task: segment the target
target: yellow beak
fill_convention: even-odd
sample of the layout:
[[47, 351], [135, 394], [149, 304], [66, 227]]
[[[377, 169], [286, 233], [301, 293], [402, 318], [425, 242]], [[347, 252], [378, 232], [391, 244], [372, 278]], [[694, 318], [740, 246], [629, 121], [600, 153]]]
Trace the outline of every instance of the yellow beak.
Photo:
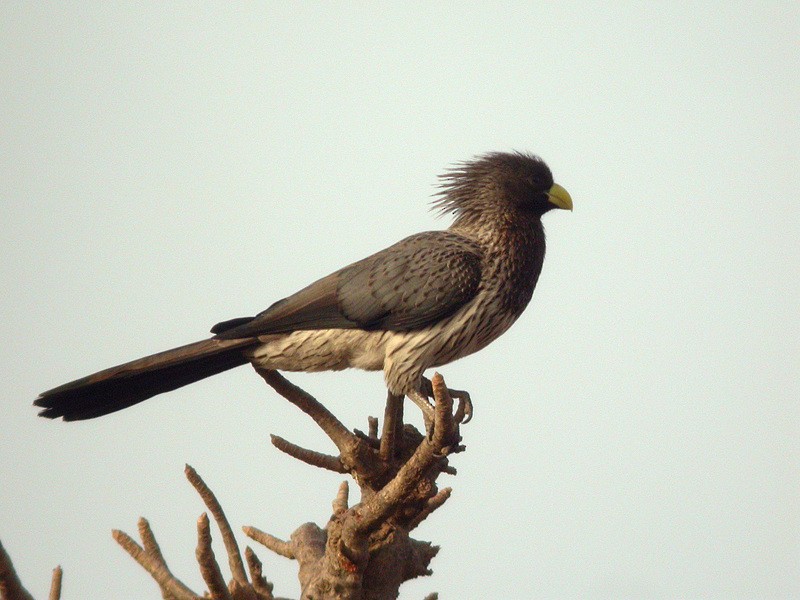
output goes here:
[[573, 203], [570, 195], [567, 190], [558, 184], [554, 183], [552, 187], [548, 190], [547, 195], [550, 202], [558, 208], [573, 211]]

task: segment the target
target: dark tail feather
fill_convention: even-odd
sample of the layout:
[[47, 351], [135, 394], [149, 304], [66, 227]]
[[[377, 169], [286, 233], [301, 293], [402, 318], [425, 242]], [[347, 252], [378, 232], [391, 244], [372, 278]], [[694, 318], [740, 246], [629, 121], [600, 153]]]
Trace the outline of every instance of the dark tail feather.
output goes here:
[[38, 414], [48, 418], [62, 417], [66, 421], [90, 419], [124, 409], [158, 394], [173, 390], [208, 377], [247, 363], [247, 359], [243, 356], [242, 349], [256, 341], [252, 339], [221, 340], [212, 338], [149, 356], [98, 372], [42, 393], [34, 404], [44, 409]]

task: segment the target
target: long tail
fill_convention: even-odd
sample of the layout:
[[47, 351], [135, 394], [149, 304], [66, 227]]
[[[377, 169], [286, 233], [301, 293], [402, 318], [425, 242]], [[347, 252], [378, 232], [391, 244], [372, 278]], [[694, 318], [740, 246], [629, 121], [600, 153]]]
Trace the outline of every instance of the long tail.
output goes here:
[[253, 338], [225, 340], [212, 338], [162, 352], [107, 369], [52, 389], [41, 394], [34, 404], [44, 409], [38, 414], [48, 418], [62, 417], [66, 421], [90, 419], [124, 409], [158, 394], [173, 390], [208, 377], [247, 363], [247, 359], [243, 355], [242, 348], [257, 343]]

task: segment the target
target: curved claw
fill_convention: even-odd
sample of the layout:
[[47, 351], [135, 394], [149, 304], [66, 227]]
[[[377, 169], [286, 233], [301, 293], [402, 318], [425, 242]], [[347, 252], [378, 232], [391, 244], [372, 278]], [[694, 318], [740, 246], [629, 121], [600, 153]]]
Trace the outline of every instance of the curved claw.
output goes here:
[[[474, 407], [470, 395], [467, 391], [448, 388], [449, 393], [452, 398], [459, 401], [454, 417], [455, 421], [460, 424], [466, 424], [471, 420], [474, 414]], [[428, 398], [433, 398], [433, 393], [431, 381], [423, 376], [421, 392]], [[427, 412], [418, 399], [412, 398], [417, 405], [423, 408], [423, 413]]]
[[461, 390], [449, 390], [451, 397], [459, 401], [458, 407], [454, 415], [455, 421], [461, 424], [466, 424], [472, 419], [474, 412], [474, 407], [469, 393]]

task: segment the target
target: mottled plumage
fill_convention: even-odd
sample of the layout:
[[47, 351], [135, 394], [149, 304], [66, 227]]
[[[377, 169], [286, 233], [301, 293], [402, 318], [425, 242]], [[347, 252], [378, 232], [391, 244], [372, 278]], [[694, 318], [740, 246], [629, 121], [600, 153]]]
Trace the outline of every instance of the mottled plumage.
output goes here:
[[119, 410], [156, 395], [249, 362], [261, 368], [291, 371], [341, 370], [348, 367], [383, 371], [390, 394], [409, 396], [420, 405], [424, 400], [422, 377], [426, 369], [445, 364], [483, 348], [509, 328], [529, 303], [543, 264], [546, 243], [540, 217], [551, 208], [572, 209], [572, 201], [564, 189], [554, 183], [549, 169], [539, 158], [519, 153], [492, 153], [466, 163], [443, 176], [443, 188], [435, 205], [442, 213], [453, 213], [456, 219], [448, 230], [415, 234], [375, 254], [350, 265], [277, 302], [254, 317], [229, 320], [212, 327], [213, 338], [126, 363], [43, 393], [35, 402], [43, 416], [71, 420], [91, 418]]

